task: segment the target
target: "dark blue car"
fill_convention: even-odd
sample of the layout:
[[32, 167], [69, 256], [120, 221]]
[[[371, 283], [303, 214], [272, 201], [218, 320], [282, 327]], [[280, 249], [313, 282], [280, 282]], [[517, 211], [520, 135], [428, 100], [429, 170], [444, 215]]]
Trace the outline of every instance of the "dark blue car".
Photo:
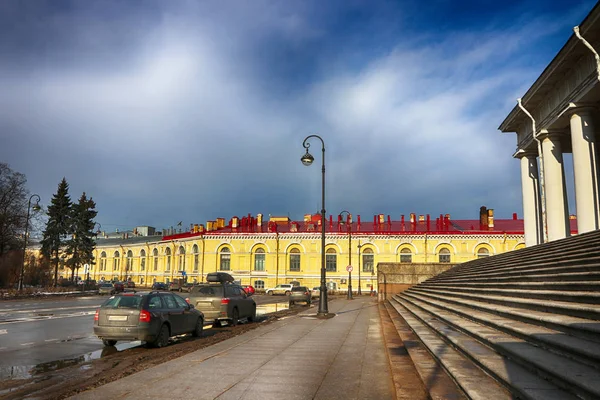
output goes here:
[[154, 282], [152, 286], [152, 290], [168, 290], [168, 286], [166, 283], [162, 282]]

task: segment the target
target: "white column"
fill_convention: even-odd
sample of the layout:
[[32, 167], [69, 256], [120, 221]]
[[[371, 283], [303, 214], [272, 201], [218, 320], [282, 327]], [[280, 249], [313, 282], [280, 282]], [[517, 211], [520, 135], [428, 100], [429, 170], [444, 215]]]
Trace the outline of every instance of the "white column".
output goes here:
[[531, 246], [543, 243], [543, 230], [541, 204], [537, 157], [537, 153], [520, 150], [514, 156], [520, 159], [523, 206], [525, 246]]
[[595, 128], [592, 113], [596, 111], [590, 107], [575, 109], [570, 118], [570, 123], [572, 147], [575, 190], [578, 234], [600, 229], [600, 211], [597, 149], [595, 139]]
[[562, 148], [560, 140], [564, 135], [560, 132], [543, 130], [538, 137], [542, 140], [543, 163], [544, 169], [544, 180], [546, 208], [546, 216], [548, 236], [548, 241], [558, 240], [570, 236], [570, 230], [568, 216], [568, 205], [563, 164]]

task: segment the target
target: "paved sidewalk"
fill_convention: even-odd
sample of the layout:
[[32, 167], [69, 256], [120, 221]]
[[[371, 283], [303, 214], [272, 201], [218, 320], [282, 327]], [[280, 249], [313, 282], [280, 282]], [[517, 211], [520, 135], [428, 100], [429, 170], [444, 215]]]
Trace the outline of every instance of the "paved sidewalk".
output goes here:
[[337, 315], [330, 319], [316, 319], [316, 306], [301, 313], [258, 328], [247, 333], [72, 397], [78, 399], [284, 399], [345, 399], [395, 399], [395, 394], [388, 359], [385, 349], [376, 299], [371, 297], [358, 297], [353, 300], [338, 299], [329, 302], [329, 312]]

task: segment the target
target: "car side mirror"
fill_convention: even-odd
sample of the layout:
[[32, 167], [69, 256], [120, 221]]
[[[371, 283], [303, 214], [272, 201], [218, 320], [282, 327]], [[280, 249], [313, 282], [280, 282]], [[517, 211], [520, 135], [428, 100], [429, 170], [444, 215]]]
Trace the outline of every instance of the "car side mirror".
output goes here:
[[187, 304], [189, 305], [189, 309], [194, 309], [195, 308], [193, 304]]

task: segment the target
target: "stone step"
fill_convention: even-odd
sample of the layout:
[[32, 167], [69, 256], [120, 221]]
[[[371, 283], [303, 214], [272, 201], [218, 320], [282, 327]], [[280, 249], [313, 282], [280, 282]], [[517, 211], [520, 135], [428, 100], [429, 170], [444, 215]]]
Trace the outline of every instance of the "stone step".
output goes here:
[[[396, 299], [414, 315], [436, 329], [436, 331], [464, 351], [472, 351], [469, 347], [469, 340], [465, 340], [464, 334], [472, 340], [489, 347], [508, 360], [518, 363], [521, 367], [564, 390], [586, 399], [592, 398], [596, 399], [600, 398], [600, 382], [598, 370], [589, 366], [550, 352], [521, 339], [494, 329], [489, 326], [477, 323], [451, 312], [432, 306], [426, 306], [422, 308], [404, 298]], [[474, 351], [473, 354], [478, 360], [484, 357]], [[461, 334], [453, 334], [457, 331]]]
[[392, 319], [389, 306], [379, 303], [378, 305], [383, 334], [392, 373], [397, 399], [427, 400], [433, 398], [459, 400], [467, 400], [466, 396], [443, 369], [433, 368], [435, 361], [430, 357], [424, 357], [429, 354], [422, 348], [422, 344], [412, 336], [404, 342], [401, 337], [395, 320], [399, 318]]
[[563, 332], [572, 336], [597, 343], [600, 343], [600, 322], [584, 318], [576, 317], [548, 312], [524, 308], [518, 308], [501, 304], [497, 304], [475, 297], [469, 298], [447, 295], [441, 295], [434, 292], [422, 292], [410, 290], [402, 294], [409, 296], [425, 297], [435, 300], [466, 307], [501, 316], [531, 324], [556, 330]]
[[449, 372], [471, 399], [517, 398], [535, 400], [555, 400], [578, 399], [574, 395], [541, 378], [514, 361], [503, 356], [470, 336], [443, 323], [435, 317], [417, 309], [405, 301], [392, 299], [390, 303], [399, 313], [428, 348], [430, 352]]
[[468, 299], [485, 301], [491, 303], [526, 309], [534, 310], [576, 317], [594, 320], [600, 320], [600, 305], [585, 303], [586, 304], [562, 301], [504, 296], [494, 295], [474, 294], [463, 292], [459, 292], [453, 289], [449, 290], [445, 290], [422, 288], [417, 286], [409, 289], [409, 292], [417, 291], [420, 293], [436, 293], [440, 295], [454, 297], [462, 297]]
[[[505, 284], [501, 286], [497, 284], [485, 284], [481, 283], [475, 284], [464, 283], [460, 285], [448, 285], [441, 283], [432, 283], [426, 282], [420, 285], [418, 289], [443, 290], [458, 292], [467, 292], [472, 294], [491, 295], [499, 296], [516, 297], [528, 299], [540, 299], [567, 302], [594, 304], [600, 304], [600, 285], [595, 285], [586, 283], [579, 286], [575, 285], [568, 286], [567, 284], [557, 284], [555, 289], [551, 283], [544, 282], [525, 284], [521, 284], [519, 288], [516, 284]], [[589, 290], [578, 290], [586, 288]], [[600, 313], [600, 306], [598, 310]]]
[[545, 272], [538, 275], [537, 271], [524, 271], [517, 274], [507, 274], [500, 272], [496, 274], [481, 275], [474, 273], [461, 277], [448, 276], [444, 279], [429, 279], [427, 283], [447, 282], [453, 284], [467, 282], [495, 282], [500, 283], [507, 282], [554, 282], [587, 281], [600, 281], [600, 271], [572, 272], [559, 272], [553, 271], [549, 268], [540, 272]]
[[394, 296], [404, 298], [422, 308], [428, 305], [451, 312], [480, 324], [485, 324], [493, 328], [528, 341], [548, 350], [595, 368], [600, 372], [600, 346], [595, 342], [573, 336], [559, 330], [547, 328], [536, 324], [524, 322], [492, 313], [453, 303], [440, 299], [436, 299], [406, 293]]

